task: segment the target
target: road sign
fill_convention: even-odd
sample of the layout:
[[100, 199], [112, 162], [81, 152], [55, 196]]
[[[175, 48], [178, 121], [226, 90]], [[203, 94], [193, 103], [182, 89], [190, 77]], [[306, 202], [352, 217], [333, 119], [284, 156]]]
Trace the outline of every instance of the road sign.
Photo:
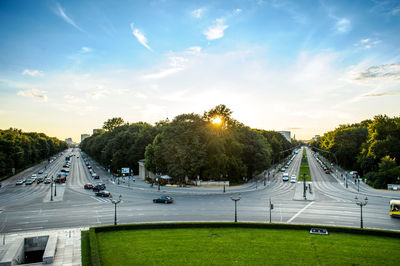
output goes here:
[[121, 168], [121, 173], [124, 174], [129, 174], [130, 170], [130, 168]]

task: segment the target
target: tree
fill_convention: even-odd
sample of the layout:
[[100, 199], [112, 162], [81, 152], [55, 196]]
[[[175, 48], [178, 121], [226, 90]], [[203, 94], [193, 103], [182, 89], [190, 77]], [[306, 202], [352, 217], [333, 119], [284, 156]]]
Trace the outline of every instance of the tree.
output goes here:
[[107, 131], [111, 131], [115, 129], [115, 128], [120, 126], [124, 124], [124, 120], [120, 117], [117, 117], [109, 119], [103, 123], [103, 129]]

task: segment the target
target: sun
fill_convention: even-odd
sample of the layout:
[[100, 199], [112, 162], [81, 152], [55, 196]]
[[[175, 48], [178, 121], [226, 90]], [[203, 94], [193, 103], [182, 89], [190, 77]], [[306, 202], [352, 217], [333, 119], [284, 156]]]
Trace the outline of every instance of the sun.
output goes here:
[[217, 116], [213, 118], [212, 117], [211, 122], [215, 125], [220, 125], [222, 122], [222, 120], [220, 116]]

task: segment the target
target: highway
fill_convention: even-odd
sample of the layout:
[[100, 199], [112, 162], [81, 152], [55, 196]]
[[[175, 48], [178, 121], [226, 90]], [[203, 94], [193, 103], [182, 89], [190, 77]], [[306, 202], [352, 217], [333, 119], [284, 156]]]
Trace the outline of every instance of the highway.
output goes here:
[[[168, 222], [183, 221], [234, 221], [234, 203], [229, 196], [235, 192], [241, 192], [241, 198], [238, 204], [238, 222], [269, 222], [269, 199], [274, 204], [271, 219], [275, 223], [316, 224], [355, 227], [360, 227], [360, 207], [356, 205], [354, 199], [356, 195], [361, 199], [368, 195], [368, 204], [363, 208], [364, 228], [400, 230], [400, 220], [389, 217], [389, 200], [395, 198], [400, 198], [400, 193], [375, 190], [364, 184], [360, 184], [360, 194], [354, 183], [350, 182], [347, 189], [342, 178], [324, 172], [314, 157], [311, 151], [307, 149], [312, 181], [311, 183], [312, 192], [307, 200], [297, 198], [301, 184], [282, 182], [282, 172], [270, 177], [264, 187], [264, 182], [251, 182], [239, 187], [227, 188], [225, 193], [220, 189], [203, 189], [195, 187], [187, 188], [161, 187], [159, 192], [156, 186], [152, 187], [136, 178], [136, 182], [126, 180], [117, 185], [96, 162], [89, 162], [115, 198], [122, 194], [122, 201], [117, 207], [118, 223]], [[60, 170], [65, 162], [65, 156], [72, 153], [70, 172], [65, 184], [57, 184], [56, 189], [57, 194], [51, 202], [50, 184], [15, 185], [16, 180], [22, 176], [27, 177], [43, 168], [46, 162], [4, 181], [0, 190], [0, 233], [47, 229], [114, 224], [114, 206], [108, 198], [96, 197], [92, 191], [83, 189], [84, 184], [90, 182], [95, 183], [84, 163], [82, 154], [79, 149], [71, 149], [60, 156], [46, 167], [45, 172], [50, 176], [55, 176]], [[297, 175], [301, 161], [301, 150], [295, 157], [286, 172]], [[155, 204], [151, 201], [162, 194], [172, 195], [176, 201], [172, 204]]]

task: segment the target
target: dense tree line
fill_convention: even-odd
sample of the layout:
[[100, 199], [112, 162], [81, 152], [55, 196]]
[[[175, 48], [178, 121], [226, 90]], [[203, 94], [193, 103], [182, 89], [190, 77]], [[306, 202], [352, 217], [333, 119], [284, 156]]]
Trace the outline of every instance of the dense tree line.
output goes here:
[[291, 145], [279, 132], [252, 129], [235, 120], [231, 117], [232, 111], [224, 105], [220, 105], [201, 115], [191, 113], [176, 116], [172, 121], [161, 121], [152, 126], [146, 123], [127, 124], [120, 118], [112, 118], [105, 122], [103, 127], [104, 131], [98, 132], [81, 143], [81, 149], [100, 162], [103, 166], [108, 167], [114, 172], [123, 167], [129, 167], [138, 173], [138, 160], [146, 158], [146, 168], [155, 173], [169, 175], [176, 182], [184, 183], [186, 178], [193, 180], [198, 177], [204, 180], [229, 180], [235, 182], [242, 182], [243, 177], [251, 178], [254, 174], [268, 168], [272, 163], [276, 163], [290, 154]]
[[365, 120], [359, 123], [348, 125], [342, 125], [332, 131], [325, 133], [322, 137], [315, 141], [311, 142], [311, 146], [330, 152], [323, 154], [333, 161], [337, 160], [339, 165], [348, 170], [357, 170], [372, 185], [377, 188], [386, 188], [389, 183], [398, 183], [398, 177], [400, 177], [400, 168], [399, 164], [400, 156], [400, 117], [395, 117], [391, 118], [385, 115], [375, 116], [373, 120]]
[[25, 133], [18, 129], [11, 128], [6, 130], [0, 130], [0, 177], [12, 175], [12, 169], [14, 168], [16, 172], [20, 171], [33, 164], [37, 163], [54, 155], [61, 151], [65, 150], [68, 146], [66, 142], [58, 140], [57, 138], [47, 136], [43, 133]]

